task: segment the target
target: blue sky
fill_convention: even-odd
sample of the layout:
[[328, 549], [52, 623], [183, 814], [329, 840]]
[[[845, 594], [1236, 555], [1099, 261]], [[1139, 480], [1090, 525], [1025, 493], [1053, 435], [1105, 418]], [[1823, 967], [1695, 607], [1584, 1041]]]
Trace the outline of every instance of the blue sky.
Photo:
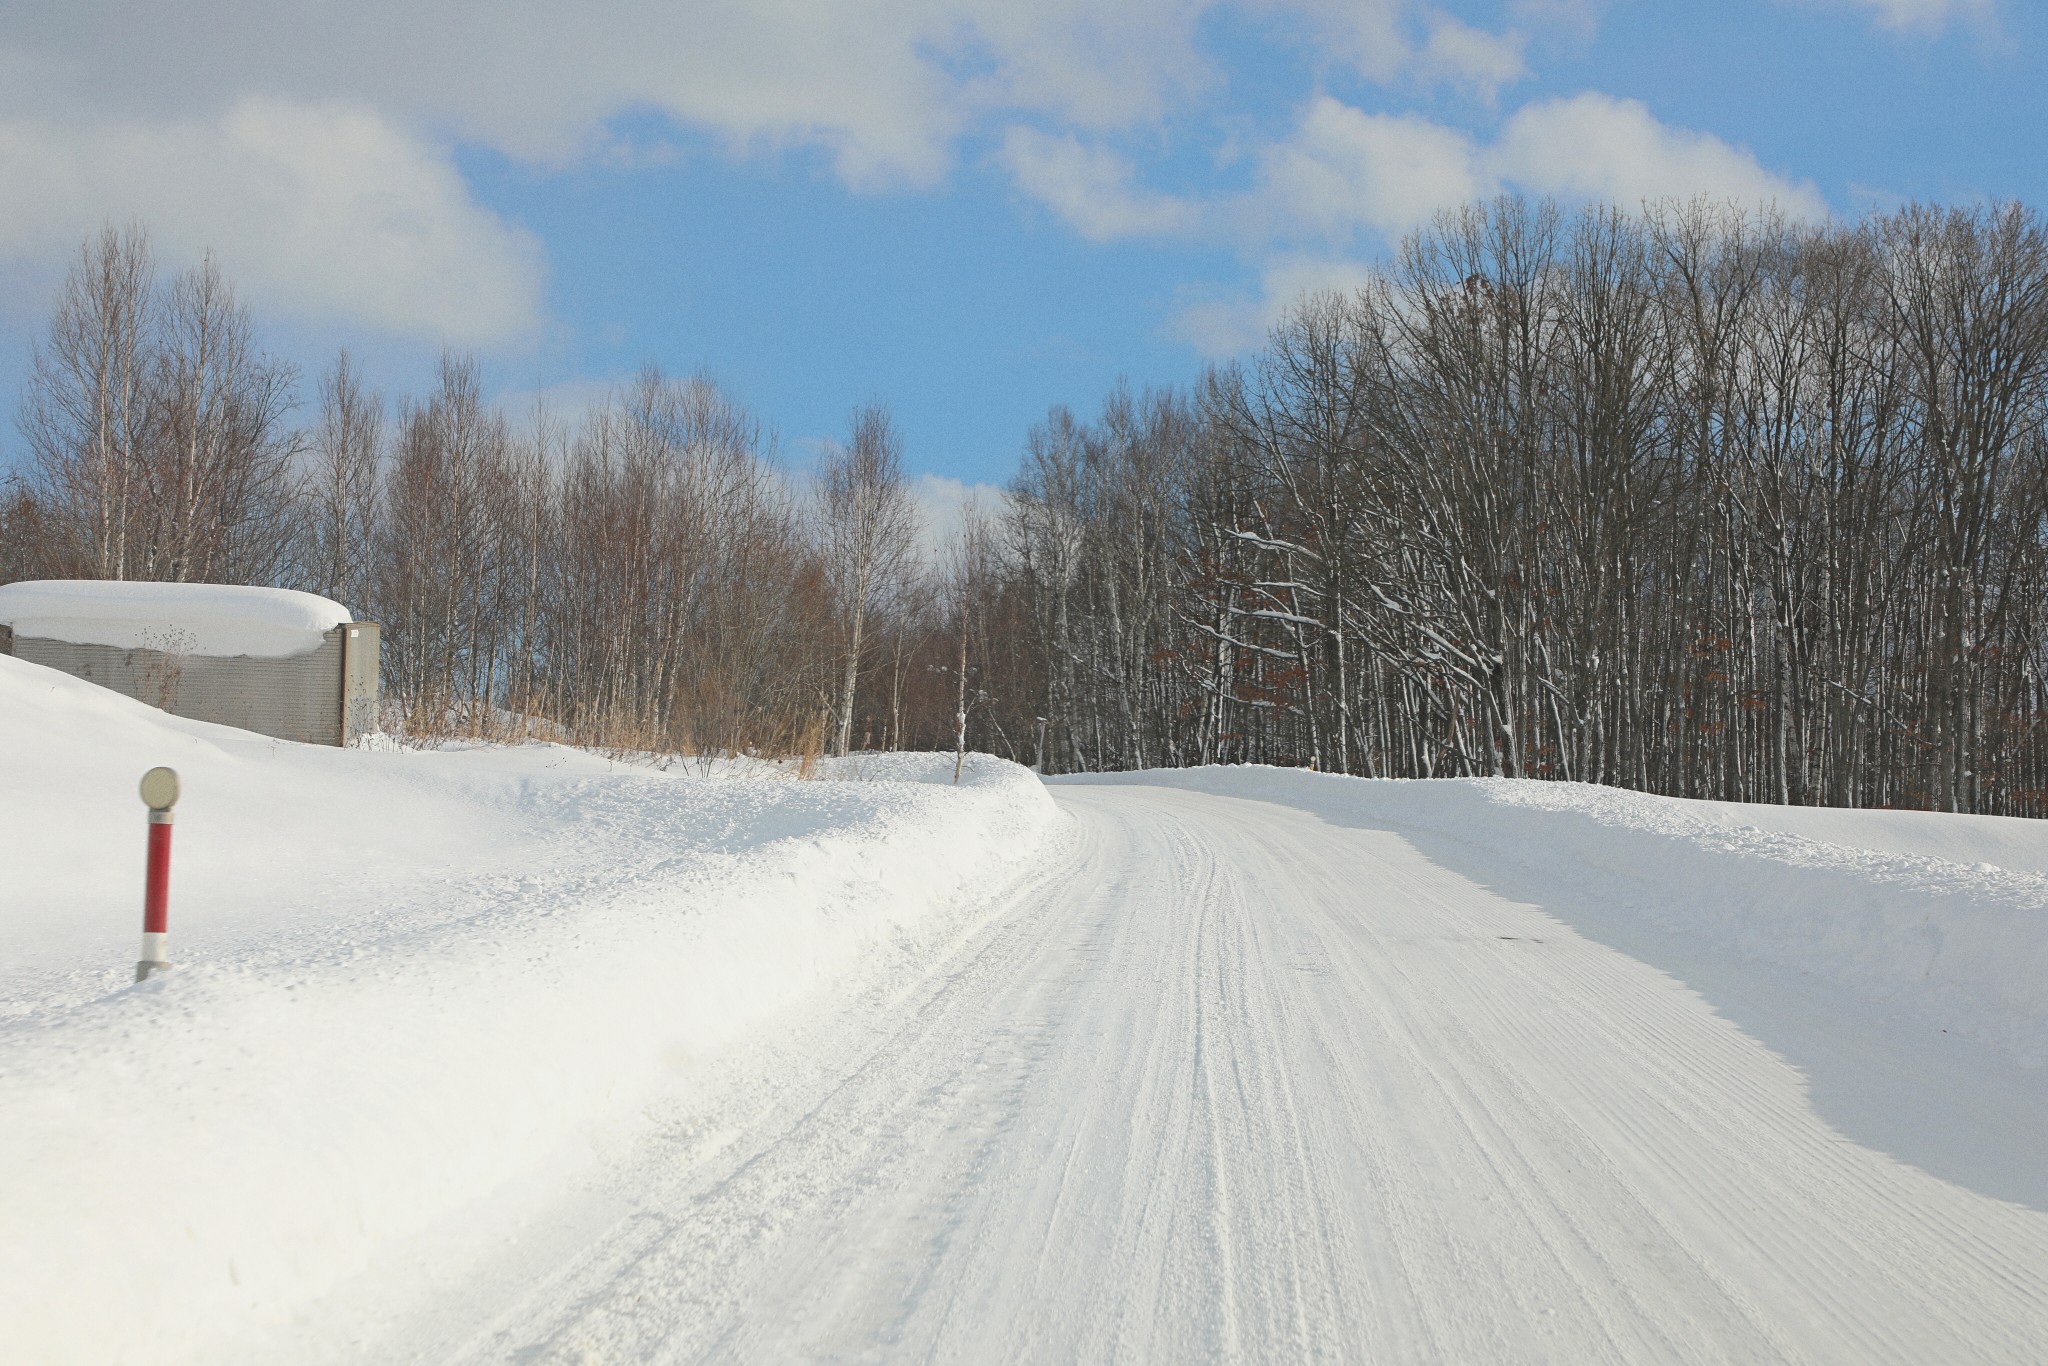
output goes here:
[[644, 363], [712, 374], [758, 411], [799, 465], [858, 402], [885, 401], [896, 411], [913, 468], [973, 483], [1006, 480], [1027, 428], [1054, 402], [1090, 409], [1114, 382], [1177, 383], [1247, 347], [1298, 288], [1344, 283], [1435, 208], [1502, 189], [1574, 200], [1708, 194], [1845, 217], [1906, 199], [2043, 201], [2045, 7], [2008, 0], [1742, 0], [1688, 5], [1564, 0], [1428, 5], [1399, 0], [1131, 0], [1112, 8], [1070, 0], [708, 0], [563, 6], [513, 0], [491, 7], [377, 0], [339, 7], [217, 0], [170, 9], [121, 0], [10, 4], [0, 21], [0, 393], [8, 412], [68, 251], [105, 218], [147, 221], [168, 267], [212, 247], [258, 313], [267, 344], [314, 373], [345, 343], [392, 394], [422, 387], [443, 344], [474, 351], [510, 405], [539, 388], [573, 409]]

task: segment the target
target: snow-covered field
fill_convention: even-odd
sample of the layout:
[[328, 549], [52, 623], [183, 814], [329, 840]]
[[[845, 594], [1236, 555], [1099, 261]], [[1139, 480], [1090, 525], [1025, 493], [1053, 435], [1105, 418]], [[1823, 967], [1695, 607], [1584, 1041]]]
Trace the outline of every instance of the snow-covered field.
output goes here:
[[[655, 1099], [702, 1082], [732, 1042], [847, 991], [916, 982], [977, 919], [1055, 818], [1041, 785], [1016, 767], [977, 759], [956, 791], [949, 758], [908, 757], [827, 765], [825, 782], [772, 776], [699, 777], [624, 767], [557, 746], [463, 752], [345, 751], [299, 746], [175, 718], [46, 669], [0, 658], [0, 1174], [0, 1337], [11, 1360], [171, 1360], [270, 1322], [371, 1261], [375, 1248], [538, 1172], [575, 1173]], [[172, 974], [135, 987], [144, 813], [134, 785], [156, 763], [181, 772], [171, 911]]]
[[[19, 1360], [571, 1361], [716, 1359], [2039, 1362], [2048, 1318], [2048, 822], [1688, 803], [1580, 786], [1508, 782], [1378, 783], [1263, 768], [1118, 775], [1051, 783], [985, 759], [956, 790], [944, 759], [861, 759], [803, 783], [764, 770], [664, 774], [550, 746], [446, 752], [313, 750], [177, 720], [48, 672], [0, 658], [0, 1116], [0, 1342]], [[144, 767], [182, 772], [170, 976], [134, 986]]]

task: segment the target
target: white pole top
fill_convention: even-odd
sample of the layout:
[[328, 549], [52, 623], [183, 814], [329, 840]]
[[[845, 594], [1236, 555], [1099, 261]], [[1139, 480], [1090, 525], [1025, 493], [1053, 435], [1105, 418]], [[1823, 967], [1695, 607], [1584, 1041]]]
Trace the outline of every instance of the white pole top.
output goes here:
[[180, 784], [175, 770], [167, 767], [151, 768], [142, 778], [139, 787], [141, 798], [152, 811], [168, 811], [177, 803], [180, 793]]

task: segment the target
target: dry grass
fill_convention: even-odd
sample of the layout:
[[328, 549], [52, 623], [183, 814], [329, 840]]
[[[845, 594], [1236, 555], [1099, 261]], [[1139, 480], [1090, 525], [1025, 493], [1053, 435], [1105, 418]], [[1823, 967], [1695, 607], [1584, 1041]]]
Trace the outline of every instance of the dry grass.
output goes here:
[[551, 743], [581, 749], [620, 764], [665, 770], [678, 765], [706, 774], [721, 766], [742, 765], [749, 771], [810, 781], [818, 777], [830, 727], [827, 713], [807, 707], [800, 714], [760, 719], [723, 743], [692, 743], [676, 733], [676, 725], [640, 713], [584, 714], [569, 722], [537, 710], [516, 710], [435, 696], [411, 698], [387, 698], [382, 707], [382, 729], [389, 740], [404, 747], [430, 749], [453, 743], [508, 745]]
[[828, 719], [823, 712], [816, 715], [803, 731], [795, 755], [798, 761], [796, 775], [797, 779], [806, 781], [816, 779], [819, 761], [823, 755]]

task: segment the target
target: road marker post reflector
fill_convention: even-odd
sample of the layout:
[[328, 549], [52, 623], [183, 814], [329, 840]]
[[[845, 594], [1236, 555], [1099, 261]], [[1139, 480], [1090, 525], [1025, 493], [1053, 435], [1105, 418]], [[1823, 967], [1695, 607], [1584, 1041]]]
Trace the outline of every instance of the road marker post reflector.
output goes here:
[[144, 774], [139, 786], [141, 798], [149, 808], [145, 882], [142, 953], [135, 969], [138, 984], [169, 966], [166, 953], [169, 875], [173, 810], [181, 792], [177, 773], [168, 767], [156, 767]]

